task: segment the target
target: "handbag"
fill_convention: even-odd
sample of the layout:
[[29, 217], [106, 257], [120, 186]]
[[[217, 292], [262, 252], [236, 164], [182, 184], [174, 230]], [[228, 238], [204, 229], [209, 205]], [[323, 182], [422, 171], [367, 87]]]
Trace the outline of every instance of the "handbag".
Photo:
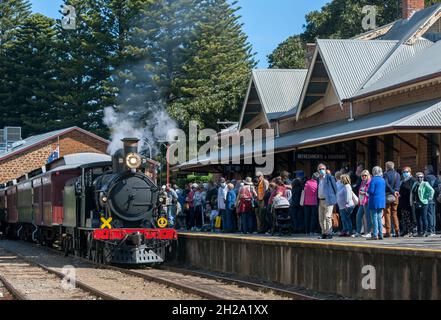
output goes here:
[[[396, 203], [397, 199], [394, 194], [388, 193], [386, 195], [386, 203], [388, 204], [392, 204]], [[394, 181], [394, 185], [395, 185], [397, 178], [397, 172], [395, 175]], [[387, 179], [385, 179], [387, 183], [388, 186], [392, 189], [392, 188], [387, 181]]]
[[217, 216], [215, 219], [215, 227], [216, 229], [220, 229], [221, 227], [222, 220], [221, 216]]
[[339, 213], [335, 212], [333, 212], [332, 217], [332, 228], [335, 229], [339, 229], [340, 225], [340, 217]]

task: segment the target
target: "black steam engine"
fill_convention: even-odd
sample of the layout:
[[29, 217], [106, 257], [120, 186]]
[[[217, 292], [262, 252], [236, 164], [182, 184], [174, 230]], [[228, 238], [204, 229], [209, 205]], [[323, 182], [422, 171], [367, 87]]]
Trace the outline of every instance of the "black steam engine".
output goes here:
[[160, 205], [158, 200], [159, 189], [155, 181], [155, 163], [138, 153], [138, 139], [123, 139], [124, 148], [117, 151], [112, 157], [96, 154], [75, 154], [58, 159], [41, 170], [37, 170], [7, 184], [0, 192], [0, 222], [5, 233], [10, 237], [57, 246], [65, 252], [87, 257], [97, 262], [119, 264], [157, 264], [165, 260], [167, 250], [177, 238], [176, 230], [166, 228], [167, 223], [160, 224], [163, 228], [158, 227]]

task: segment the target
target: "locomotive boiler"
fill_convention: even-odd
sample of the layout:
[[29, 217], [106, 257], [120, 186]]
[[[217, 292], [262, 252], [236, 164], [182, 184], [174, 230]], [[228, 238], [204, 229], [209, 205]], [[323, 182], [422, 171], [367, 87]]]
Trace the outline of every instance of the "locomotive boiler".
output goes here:
[[159, 228], [157, 222], [159, 215], [159, 189], [155, 180], [155, 174], [157, 163], [143, 156], [138, 153], [138, 139], [127, 138], [122, 140], [124, 146], [112, 156], [88, 153], [71, 155], [58, 159], [42, 168], [29, 173], [14, 181], [9, 182], [0, 192], [0, 219], [7, 235], [12, 238], [17, 238], [57, 247], [66, 253], [82, 256], [101, 263], [131, 265], [162, 263], [165, 260], [167, 249], [171, 249], [172, 244], [178, 238], [175, 229]]

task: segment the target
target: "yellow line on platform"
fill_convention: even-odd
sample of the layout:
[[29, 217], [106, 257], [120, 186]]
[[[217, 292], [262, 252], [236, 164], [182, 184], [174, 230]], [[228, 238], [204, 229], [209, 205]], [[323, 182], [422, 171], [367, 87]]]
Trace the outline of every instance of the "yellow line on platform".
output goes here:
[[203, 237], [223, 239], [234, 239], [260, 241], [269, 242], [269, 243], [278, 241], [279, 242], [289, 243], [296, 244], [303, 244], [325, 246], [331, 245], [341, 247], [367, 248], [372, 249], [381, 249], [397, 251], [423, 252], [434, 253], [441, 253], [441, 249], [414, 248], [408, 247], [381, 246], [379, 245], [376, 246], [360, 244], [335, 242], [325, 242], [302, 240], [289, 239], [271, 238], [272, 239], [261, 237], [248, 237], [250, 236], [243, 237], [235, 235], [225, 235], [197, 233], [191, 233], [181, 232], [178, 234], [189, 236], [202, 238]]

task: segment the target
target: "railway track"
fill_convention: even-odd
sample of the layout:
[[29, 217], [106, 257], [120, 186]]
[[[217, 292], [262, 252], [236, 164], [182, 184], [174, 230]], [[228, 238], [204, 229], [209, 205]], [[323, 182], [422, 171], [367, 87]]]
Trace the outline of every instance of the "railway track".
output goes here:
[[[201, 297], [193, 294], [171, 288], [158, 283], [147, 281], [141, 277], [128, 274], [112, 268], [108, 268], [97, 265], [87, 260], [74, 257], [65, 257], [61, 254], [50, 249], [41, 247], [28, 243], [12, 241], [0, 241], [0, 249], [18, 258], [22, 264], [30, 265], [43, 271], [56, 278], [56, 284], [59, 289], [61, 281], [60, 276], [65, 276], [62, 271], [65, 266], [72, 266], [75, 271], [75, 280], [78, 288], [84, 291], [93, 292], [99, 299], [114, 300], [201, 300]], [[31, 282], [28, 287], [38, 293], [38, 296], [28, 297], [31, 299], [60, 299], [55, 296], [47, 296], [42, 292], [41, 282], [35, 283]], [[27, 271], [22, 269], [14, 271], [17, 281], [23, 279], [23, 283], [27, 283]], [[18, 287], [9, 281], [3, 281], [8, 291], [12, 292]], [[0, 268], [0, 276], [8, 275], [7, 270]], [[24, 297], [18, 294], [15, 299], [21, 299]], [[79, 299], [74, 297], [67, 299], [75, 300]]]
[[[38, 253], [38, 259], [46, 268], [48, 264], [61, 263], [70, 264], [77, 268], [77, 275], [81, 281], [81, 271], [86, 268], [96, 273], [106, 273], [113, 274], [113, 280], [119, 284], [120, 279], [132, 278], [137, 279], [138, 285], [143, 282], [149, 285], [146, 287], [162, 286], [162, 290], [166, 292], [172, 290], [186, 294], [183, 296], [167, 297], [167, 299], [198, 299], [225, 300], [311, 300], [316, 298], [299, 294], [297, 293], [263, 285], [206, 274], [189, 271], [185, 269], [167, 269], [163, 268], [159, 269], [154, 268], [136, 269], [124, 269], [113, 266], [107, 266], [99, 264], [83, 258], [75, 257], [65, 257], [60, 251], [44, 247], [38, 247], [29, 243], [7, 241], [5, 244], [14, 247], [14, 251], [18, 251], [21, 254], [28, 252], [28, 258], [35, 260], [36, 255], [32, 256], [32, 251], [37, 250], [45, 254]], [[99, 290], [116, 299], [133, 299], [137, 297], [135, 293], [123, 295], [116, 294], [104, 286], [98, 286]], [[96, 287], [97, 284], [82, 280], [82, 282], [90, 287]], [[134, 287], [132, 291], [137, 291]]]
[[63, 284], [62, 280], [65, 276], [64, 274], [52, 271], [38, 264], [29, 262], [29, 260], [25, 259], [19, 254], [15, 254], [0, 247], [0, 280], [11, 295], [18, 300], [38, 300], [40, 299], [51, 300], [55, 299], [60, 300], [88, 300], [109, 299], [105, 294], [80, 282], [76, 282], [76, 287], [69, 286], [68, 284]]
[[295, 300], [323, 300], [315, 296], [305, 294], [289, 290], [279, 288], [269, 285], [262, 284], [254, 282], [246, 281], [224, 276], [222, 275], [214, 274], [201, 271], [192, 270], [182, 267], [169, 267], [171, 266], [164, 267], [162, 266], [158, 269], [162, 272], [168, 272], [177, 273], [199, 277], [211, 279], [225, 283], [233, 284], [239, 287], [245, 288], [249, 288], [259, 292], [266, 293], [275, 294], [288, 299]]

